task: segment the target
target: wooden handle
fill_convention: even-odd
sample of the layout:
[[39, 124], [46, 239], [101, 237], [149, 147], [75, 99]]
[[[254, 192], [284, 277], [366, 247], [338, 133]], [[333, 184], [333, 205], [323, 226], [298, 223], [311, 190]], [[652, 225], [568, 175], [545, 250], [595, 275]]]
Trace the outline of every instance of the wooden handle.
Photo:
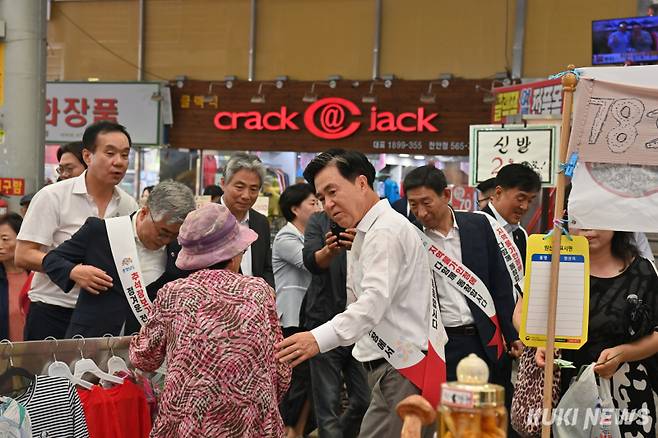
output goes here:
[[403, 420], [403, 425], [401, 433], [401, 438], [420, 438], [422, 425], [428, 425], [434, 423], [436, 416], [436, 412], [426, 399], [419, 395], [413, 395], [406, 398], [399, 403], [396, 408], [397, 413]]

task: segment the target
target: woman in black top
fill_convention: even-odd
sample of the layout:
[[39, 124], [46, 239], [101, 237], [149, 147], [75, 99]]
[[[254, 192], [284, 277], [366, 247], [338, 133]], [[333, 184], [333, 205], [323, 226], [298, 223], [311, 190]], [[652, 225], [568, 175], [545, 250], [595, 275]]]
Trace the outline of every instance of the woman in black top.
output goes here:
[[[590, 290], [588, 340], [580, 350], [562, 350], [563, 359], [573, 362], [575, 369], [561, 369], [562, 395], [566, 390], [581, 367], [596, 362], [594, 370], [598, 376], [610, 379], [611, 391], [615, 407], [623, 412], [635, 412], [642, 417], [630, 424], [620, 423], [619, 427], [623, 437], [656, 437], [656, 406], [653, 393], [658, 391], [658, 276], [652, 263], [639, 256], [630, 233], [615, 231], [570, 229], [571, 234], [587, 237], [590, 248]], [[540, 349], [537, 354], [537, 365], [544, 366], [544, 352]]]

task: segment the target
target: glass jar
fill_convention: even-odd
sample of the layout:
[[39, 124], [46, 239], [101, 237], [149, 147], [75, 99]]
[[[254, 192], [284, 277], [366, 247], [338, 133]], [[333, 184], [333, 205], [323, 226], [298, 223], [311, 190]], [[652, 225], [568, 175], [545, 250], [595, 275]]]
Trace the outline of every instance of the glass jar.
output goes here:
[[438, 438], [507, 438], [507, 412], [505, 405], [504, 388], [499, 385], [485, 383], [488, 379], [488, 368], [485, 362], [476, 355], [472, 354], [461, 360], [457, 368], [458, 382], [443, 383], [439, 411]]

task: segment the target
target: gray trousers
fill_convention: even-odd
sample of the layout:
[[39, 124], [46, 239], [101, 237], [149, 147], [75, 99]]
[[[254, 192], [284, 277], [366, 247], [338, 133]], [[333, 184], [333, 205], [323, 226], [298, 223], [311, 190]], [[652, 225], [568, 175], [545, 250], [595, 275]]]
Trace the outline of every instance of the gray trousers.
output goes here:
[[[361, 425], [359, 438], [399, 438], [402, 427], [402, 421], [396, 412], [396, 405], [409, 395], [420, 394], [420, 390], [386, 362], [368, 373], [368, 383], [372, 389], [372, 395], [370, 404]], [[437, 429], [435, 423], [422, 429], [422, 438], [432, 438]]]

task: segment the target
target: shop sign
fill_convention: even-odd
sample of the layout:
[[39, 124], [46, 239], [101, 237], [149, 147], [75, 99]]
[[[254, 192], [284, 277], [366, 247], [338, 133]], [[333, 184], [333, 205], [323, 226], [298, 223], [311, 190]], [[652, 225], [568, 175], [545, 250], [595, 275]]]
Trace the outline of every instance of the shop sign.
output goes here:
[[0, 193], [4, 195], [17, 196], [23, 196], [25, 193], [25, 183], [23, 178], [0, 178]]
[[503, 127], [499, 125], [472, 125], [470, 136], [470, 167], [469, 184], [474, 186], [490, 178], [495, 177], [500, 169], [507, 164], [522, 163], [532, 167], [540, 176], [543, 186], [547, 187], [555, 184], [557, 140], [556, 126], [534, 125], [525, 127], [521, 125], [510, 125]]
[[[277, 111], [262, 113], [257, 111], [243, 112], [233, 112], [219, 111], [214, 118], [214, 126], [220, 130], [236, 130], [240, 128], [259, 131], [264, 130], [272, 131], [295, 130], [300, 130], [302, 125], [299, 119], [303, 119], [304, 127], [313, 135], [319, 138], [334, 140], [345, 138], [353, 134], [360, 128], [364, 121], [360, 120], [350, 121], [349, 116], [356, 118], [362, 116], [361, 110], [351, 101], [336, 96], [319, 100], [308, 107], [305, 111], [303, 117], [298, 112], [288, 110], [287, 106], [283, 106]], [[417, 108], [416, 112], [405, 112], [398, 114], [388, 111], [379, 111], [377, 106], [371, 106], [367, 127], [368, 132], [438, 132], [438, 128], [430, 122], [437, 117], [436, 113], [425, 114], [425, 108], [421, 107]]]
[[395, 80], [390, 89], [378, 84], [340, 81], [336, 88], [313, 88], [318, 83], [293, 81], [288, 82], [280, 89], [259, 87], [258, 83], [237, 82], [229, 89], [217, 82], [186, 81], [182, 87], [171, 86], [174, 123], [169, 130], [170, 144], [175, 147], [238, 150], [291, 150], [303, 152], [320, 151], [333, 147], [347, 148], [369, 153], [405, 153], [447, 155], [466, 155], [468, 146], [468, 126], [475, 121], [488, 121], [489, 108], [474, 90], [479, 81], [455, 79], [428, 99], [428, 81], [409, 81]]
[[493, 89], [495, 100], [492, 113], [492, 122], [496, 123], [505, 122], [508, 116], [523, 115], [557, 115], [561, 114], [562, 106], [562, 89], [561, 80], [558, 78], [549, 80], [496, 88]]
[[144, 82], [139, 83], [63, 82], [52, 82], [47, 84], [46, 93], [46, 142], [62, 142], [81, 141], [85, 128], [96, 121], [107, 120], [117, 122], [125, 126], [131, 137], [133, 144], [152, 145], [159, 145], [160, 121], [160, 84]]

